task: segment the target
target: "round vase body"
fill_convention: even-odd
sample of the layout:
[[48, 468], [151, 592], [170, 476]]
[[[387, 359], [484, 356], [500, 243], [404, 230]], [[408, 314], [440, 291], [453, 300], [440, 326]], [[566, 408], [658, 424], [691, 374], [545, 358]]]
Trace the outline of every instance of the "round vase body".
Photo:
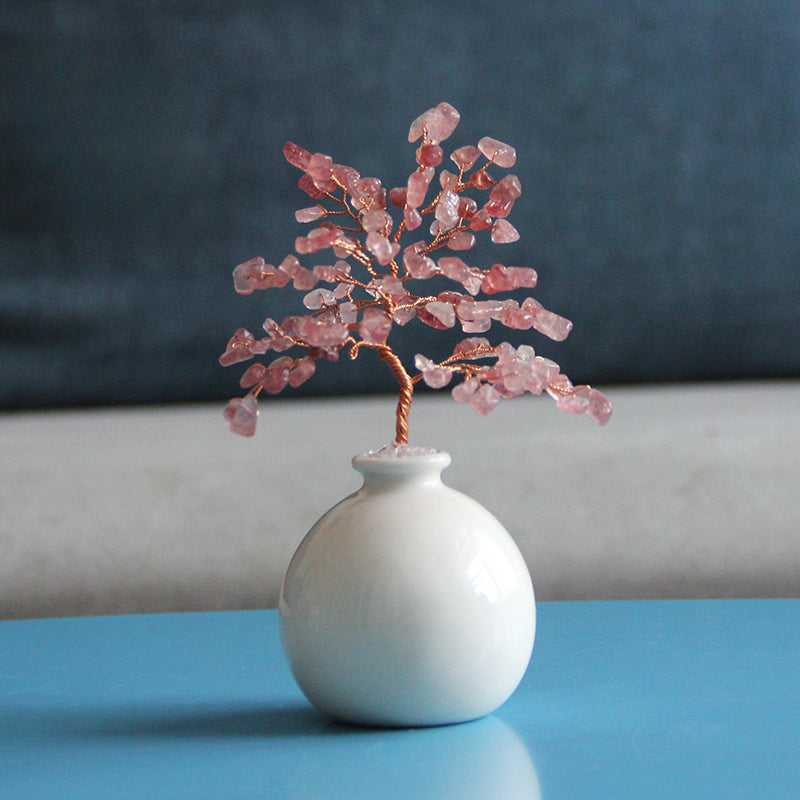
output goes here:
[[293, 674], [303, 692], [315, 706], [336, 719], [358, 724], [390, 726], [419, 726], [455, 723], [482, 717], [500, 706], [514, 691], [528, 666], [535, 633], [535, 599], [528, 569], [514, 541], [495, 517], [475, 501], [443, 484], [439, 473], [451, 462], [446, 453], [401, 449], [355, 457], [352, 465], [365, 476], [362, 488], [335, 506], [314, 525], [297, 549], [284, 578], [279, 603], [282, 642]]

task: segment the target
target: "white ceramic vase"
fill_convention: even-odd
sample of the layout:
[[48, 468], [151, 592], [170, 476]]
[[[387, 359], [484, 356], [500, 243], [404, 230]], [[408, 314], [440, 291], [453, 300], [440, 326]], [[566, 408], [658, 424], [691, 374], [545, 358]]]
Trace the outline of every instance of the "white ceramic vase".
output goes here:
[[306, 535], [287, 569], [280, 596], [281, 637], [290, 667], [302, 691], [313, 704], [333, 718], [357, 724], [384, 726], [423, 726], [455, 723], [482, 717], [499, 707], [514, 691], [528, 666], [535, 633], [535, 600], [529, 573], [518, 547], [497, 519], [478, 503], [442, 483], [440, 473], [451, 462], [448, 454], [427, 449], [391, 446], [353, 459], [353, 467], [365, 477], [362, 488], [327, 512]]

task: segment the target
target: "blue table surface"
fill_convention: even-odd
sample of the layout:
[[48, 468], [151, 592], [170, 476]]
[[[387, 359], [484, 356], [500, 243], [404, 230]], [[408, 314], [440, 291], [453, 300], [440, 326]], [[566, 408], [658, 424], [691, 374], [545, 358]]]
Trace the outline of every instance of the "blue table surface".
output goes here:
[[468, 724], [416, 730], [366, 730], [333, 723], [310, 707], [294, 683], [280, 648], [277, 611], [172, 614], [0, 622], [0, 799], [137, 798], [322, 798], [553, 799], [557, 798], [788, 799], [800, 797], [800, 600], [676, 600], [540, 603], [536, 645], [529, 670], [515, 695], [493, 715]]

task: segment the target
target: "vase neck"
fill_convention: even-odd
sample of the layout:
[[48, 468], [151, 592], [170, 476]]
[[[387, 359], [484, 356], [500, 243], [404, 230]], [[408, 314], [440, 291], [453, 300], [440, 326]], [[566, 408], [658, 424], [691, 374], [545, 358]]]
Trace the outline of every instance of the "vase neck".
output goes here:
[[451, 462], [449, 454], [431, 449], [403, 446], [390, 446], [381, 450], [356, 456], [352, 461], [353, 467], [364, 476], [364, 486], [372, 487], [410, 483], [437, 484], [441, 483], [441, 473]]

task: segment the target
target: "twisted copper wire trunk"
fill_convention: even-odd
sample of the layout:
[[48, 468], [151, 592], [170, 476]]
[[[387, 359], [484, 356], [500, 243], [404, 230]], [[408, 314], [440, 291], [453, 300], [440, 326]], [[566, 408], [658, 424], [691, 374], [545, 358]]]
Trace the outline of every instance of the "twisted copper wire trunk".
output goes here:
[[399, 385], [399, 396], [396, 413], [396, 431], [395, 444], [404, 444], [408, 443], [408, 422], [414, 386], [413, 382], [397, 355], [387, 346], [379, 346], [375, 348], [380, 358], [386, 362], [391, 369]]

